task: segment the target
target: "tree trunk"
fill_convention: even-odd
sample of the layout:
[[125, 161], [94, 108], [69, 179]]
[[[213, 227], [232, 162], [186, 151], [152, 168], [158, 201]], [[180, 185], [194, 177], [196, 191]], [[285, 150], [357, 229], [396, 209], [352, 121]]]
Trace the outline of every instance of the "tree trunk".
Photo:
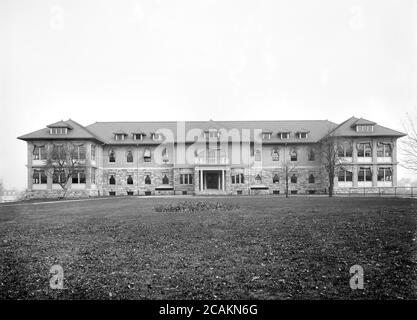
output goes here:
[[333, 197], [334, 181], [334, 177], [331, 173], [329, 176], [329, 197]]

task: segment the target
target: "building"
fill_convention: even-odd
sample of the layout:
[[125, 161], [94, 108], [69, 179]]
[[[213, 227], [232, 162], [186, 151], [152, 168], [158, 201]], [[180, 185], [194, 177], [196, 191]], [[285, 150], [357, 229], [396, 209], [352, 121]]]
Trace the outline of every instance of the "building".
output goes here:
[[[199, 194], [284, 194], [288, 177], [291, 194], [325, 194], [328, 190], [328, 177], [323, 164], [322, 150], [323, 142], [332, 139], [337, 142], [339, 158], [344, 162], [335, 179], [335, 192], [345, 192], [357, 188], [389, 188], [397, 185], [397, 139], [406, 134], [387, 128], [368, 120], [353, 117], [338, 125], [327, 120], [281, 121], [211, 121], [173, 122], [97, 122], [85, 127], [70, 119], [52, 124], [43, 129], [18, 137], [27, 142], [28, 195], [32, 197], [54, 196], [63, 193], [58, 181], [68, 181], [68, 196], [126, 195]], [[75, 157], [77, 161], [77, 171], [68, 179], [46, 168], [48, 152], [69, 144], [75, 147]]]

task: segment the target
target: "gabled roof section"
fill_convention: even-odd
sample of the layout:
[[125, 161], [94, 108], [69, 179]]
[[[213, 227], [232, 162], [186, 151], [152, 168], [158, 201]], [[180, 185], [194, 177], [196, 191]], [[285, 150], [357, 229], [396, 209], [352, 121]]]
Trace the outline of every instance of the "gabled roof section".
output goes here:
[[[384, 127], [366, 119], [351, 117], [339, 125], [331, 131], [325, 136], [322, 138], [329, 137], [362, 137], [382, 136], [401, 137], [407, 135], [401, 132]], [[354, 127], [359, 124], [360, 125], [374, 125], [374, 130], [371, 132], [357, 132]]]
[[[251, 139], [254, 139], [253, 134], [255, 129], [265, 131], [269, 130], [273, 133], [271, 139], [264, 142], [269, 144], [274, 143], [280, 144], [285, 143], [313, 143], [318, 141], [330, 131], [338, 125], [327, 120], [287, 120], [275, 121], [271, 120], [263, 121], [210, 121], [192, 121], [182, 122], [185, 126], [185, 133], [192, 129], [198, 129], [202, 132], [206, 132], [210, 129], [224, 130], [228, 131], [237, 129], [240, 133], [244, 130], [251, 130]], [[159, 129], [167, 129], [172, 131], [175, 139], [178, 139], [177, 134], [177, 124], [180, 122], [170, 121], [162, 122], [97, 122], [86, 127], [106, 143], [119, 145], [128, 144], [157, 144], [161, 143], [153, 140], [149, 134], [156, 132]], [[114, 141], [113, 134], [116, 130], [122, 130], [125, 132], [137, 133], [138, 127], [144, 133], [149, 135], [145, 137], [139, 142], [134, 140], [132, 135], [123, 140]], [[309, 132], [308, 138], [301, 141], [297, 137], [292, 135], [284, 141], [278, 137], [277, 133], [282, 132], [296, 132], [301, 130], [305, 130]], [[195, 142], [194, 137], [188, 137], [186, 142]]]
[[361, 118], [359, 119], [352, 124], [352, 127], [359, 125], [374, 125], [377, 123]]
[[[18, 137], [18, 139], [26, 141], [35, 140], [54, 140], [58, 139], [62, 140], [81, 139], [93, 139], [98, 141], [103, 142], [102, 140], [88, 129], [73, 120], [69, 119], [65, 121], [60, 121], [48, 126], [47, 127]], [[59, 134], [61, 135], [50, 134], [50, 128], [55, 127], [64, 127], [71, 128], [67, 134]]]
[[60, 121], [59, 121], [55, 123], [48, 125], [47, 124], [47, 128], [67, 128], [71, 130], [74, 128], [66, 122], [62, 120]]

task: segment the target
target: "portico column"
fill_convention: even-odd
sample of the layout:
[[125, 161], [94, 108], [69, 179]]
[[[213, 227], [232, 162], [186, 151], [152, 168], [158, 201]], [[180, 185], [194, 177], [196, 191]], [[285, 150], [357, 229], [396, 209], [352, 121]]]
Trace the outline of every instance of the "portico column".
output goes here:
[[203, 172], [204, 171], [200, 170], [200, 190], [202, 193], [203, 189]]
[[222, 170], [222, 190], [225, 191], [225, 170]]

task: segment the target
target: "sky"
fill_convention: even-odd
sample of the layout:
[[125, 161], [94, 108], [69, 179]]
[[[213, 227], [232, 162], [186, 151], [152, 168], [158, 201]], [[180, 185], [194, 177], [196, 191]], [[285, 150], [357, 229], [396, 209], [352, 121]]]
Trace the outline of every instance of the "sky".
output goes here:
[[[326, 119], [339, 123], [352, 116], [365, 118], [401, 132], [407, 113], [417, 114], [417, 2], [412, 0], [392, 1], [330, 1], [295, 0], [290, 1], [198, 0], [187, 1], [151, 0], [144, 1], [72, 0], [0, 0], [0, 143], [3, 151], [0, 156], [0, 178], [7, 188], [26, 188], [27, 179], [25, 143], [15, 137], [43, 128], [50, 123], [70, 118], [84, 125], [98, 121], [197, 120], [267, 120]], [[410, 177], [410, 173], [401, 167], [398, 178]]]

